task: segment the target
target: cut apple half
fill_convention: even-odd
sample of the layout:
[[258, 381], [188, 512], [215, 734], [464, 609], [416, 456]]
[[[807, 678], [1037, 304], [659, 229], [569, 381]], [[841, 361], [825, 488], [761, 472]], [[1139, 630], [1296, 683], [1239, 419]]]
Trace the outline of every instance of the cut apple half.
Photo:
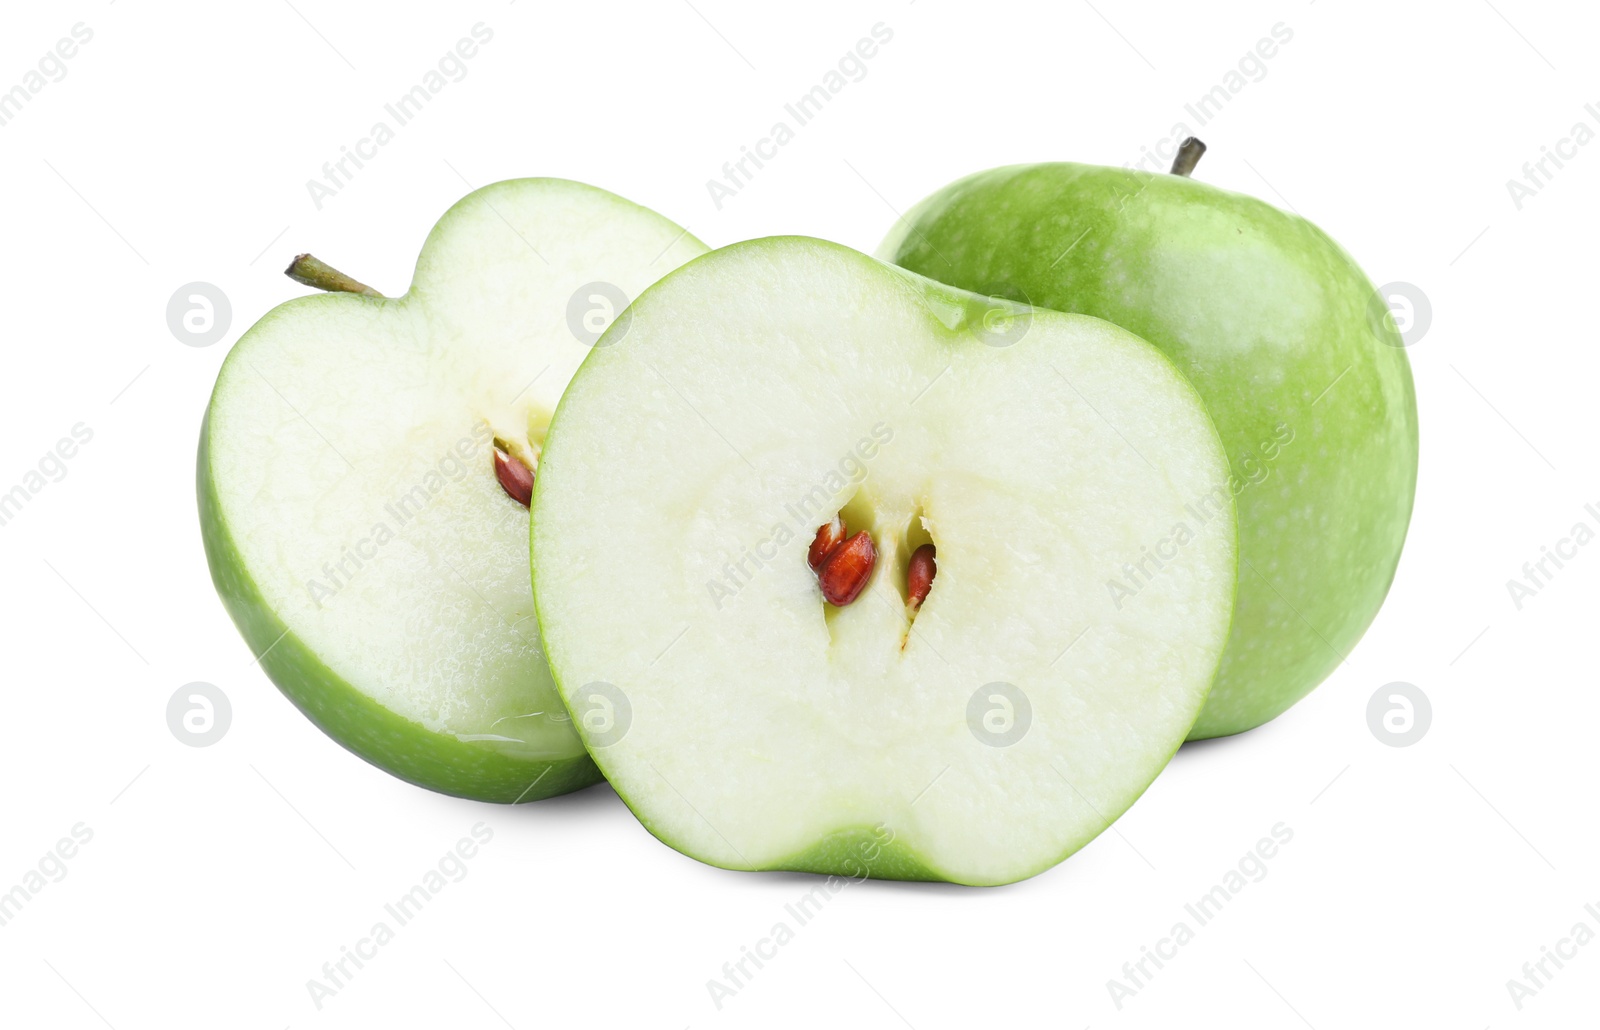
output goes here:
[[715, 866], [999, 885], [1038, 873], [1090, 841], [1137, 798], [1181, 744], [1203, 703], [1228, 632], [1236, 576], [1235, 519], [1224, 453], [1197, 394], [1155, 348], [1097, 318], [1041, 311], [956, 291], [818, 239], [774, 238], [735, 245], [689, 263], [635, 300], [626, 333], [603, 341], [570, 384], [551, 428], [535, 490], [532, 538], [537, 609], [551, 666], [580, 733], [617, 791], [657, 838]]
[[571, 375], [627, 300], [705, 247], [672, 222], [600, 189], [562, 180], [526, 178], [472, 192], [445, 215], [425, 242], [409, 293], [391, 300], [309, 257], [298, 258], [290, 275], [334, 292], [293, 300], [271, 311], [239, 340], [220, 373], [201, 437], [198, 485], [205, 545], [217, 589], [268, 676], [321, 728], [356, 754], [402, 778], [442, 792], [491, 801], [529, 801], [585, 786], [600, 777], [572, 729], [542, 656], [528, 577], [528, 504], [550, 415]]

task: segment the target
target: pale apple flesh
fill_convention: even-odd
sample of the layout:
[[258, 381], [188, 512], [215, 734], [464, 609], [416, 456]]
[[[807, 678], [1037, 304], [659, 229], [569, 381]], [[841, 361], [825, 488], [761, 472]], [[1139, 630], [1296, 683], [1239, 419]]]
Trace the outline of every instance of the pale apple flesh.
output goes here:
[[409, 293], [396, 299], [337, 292], [290, 301], [267, 314], [234, 347], [219, 377], [202, 433], [198, 483], [205, 545], [218, 591], [267, 675], [324, 731], [363, 758], [409, 781], [450, 794], [499, 802], [532, 801], [596, 782], [600, 777], [572, 729], [542, 657], [528, 574], [528, 511], [502, 488], [494, 467], [497, 446], [535, 470], [548, 421], [566, 384], [592, 344], [568, 326], [571, 301], [586, 284], [610, 283], [628, 297], [705, 248], [676, 224], [602, 190], [558, 179], [503, 182], [474, 192], [451, 209], [428, 237]]
[[[636, 300], [626, 332], [611, 330], [568, 388], [546, 444], [534, 500], [535, 598], [548, 656], [578, 729], [618, 793], [660, 840], [715, 866], [999, 884], [1035, 874], [1090, 841], [1139, 796], [1182, 741], [1203, 701], [1227, 634], [1236, 573], [1234, 518], [1221, 446], [1195, 392], [1155, 349], [1105, 321], [1051, 312], [1013, 312], [1021, 326], [992, 325], [989, 304], [835, 245], [798, 237], [744, 242], [689, 263]], [[865, 591], [845, 608], [826, 604], [807, 558], [816, 531], [840, 512], [850, 532], [869, 531], [879, 554]], [[1169, 556], [1161, 573], [1120, 604], [1106, 588], [1117, 569], [1157, 546]], [[938, 570], [920, 610], [907, 605], [906, 572], [912, 552], [935, 544]]]
[[878, 256], [951, 285], [1107, 319], [1159, 346], [1194, 384], [1215, 420], [1233, 468], [1239, 515], [1241, 567], [1233, 632], [1216, 683], [1192, 734], [1195, 739], [1237, 733], [1269, 721], [1296, 703], [1339, 666], [1373, 620], [1393, 580], [1412, 509], [1418, 458], [1417, 414], [1411, 374], [1399, 336], [1374, 299], [1374, 287], [1348, 254], [1313, 224], [1257, 200], [1183, 177], [1071, 164], [1000, 168], [962, 179], [921, 202], [888, 236]]

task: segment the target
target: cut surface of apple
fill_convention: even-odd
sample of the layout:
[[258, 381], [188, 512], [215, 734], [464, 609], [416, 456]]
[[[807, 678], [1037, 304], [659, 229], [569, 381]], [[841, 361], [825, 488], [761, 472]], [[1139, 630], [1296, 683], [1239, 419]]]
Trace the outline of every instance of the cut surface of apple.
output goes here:
[[[1234, 516], [1222, 449], [1197, 394], [1152, 346], [1097, 319], [998, 304], [903, 272], [843, 247], [802, 237], [739, 243], [685, 265], [635, 301], [626, 333], [609, 335], [573, 379], [551, 428], [536, 487], [532, 536], [537, 608], [552, 668], [580, 733], [619, 794], [660, 840], [715, 866], [997, 884], [1036, 874], [1090, 841], [1137, 798], [1180, 744], [1201, 707], [1227, 635], [1236, 573]], [[875, 552], [859, 595], [839, 607], [825, 601], [819, 582], [866, 553], [833, 532], [836, 515], [851, 538], [866, 532]], [[1141, 561], [1151, 574], [1137, 596], [1117, 597], [1107, 582]], [[918, 564], [920, 606], [907, 596], [912, 557], [929, 544]]]
[[197, 477], [203, 535], [214, 581], [233, 618], [269, 676], [319, 727], [356, 754], [406, 780], [443, 792], [490, 801], [531, 801], [599, 780], [565, 713], [541, 653], [528, 573], [528, 509], [512, 496], [538, 468], [546, 427], [563, 389], [605, 323], [650, 282], [706, 249], [680, 226], [603, 190], [564, 180], [527, 178], [484, 187], [461, 200], [438, 222], [422, 250], [410, 291], [399, 299], [339, 291], [293, 300], [272, 310], [239, 340], [219, 375], [202, 434]]

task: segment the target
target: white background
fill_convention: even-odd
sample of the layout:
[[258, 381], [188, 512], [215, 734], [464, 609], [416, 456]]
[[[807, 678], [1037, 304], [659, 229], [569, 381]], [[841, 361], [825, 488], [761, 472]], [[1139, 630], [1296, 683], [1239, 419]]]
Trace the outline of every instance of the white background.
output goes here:
[[[1600, 941], [1584, 948], [1518, 1011], [1505, 985], [1600, 904], [1600, 835], [1594, 827], [1598, 546], [1587, 547], [1518, 611], [1505, 585], [1600, 503], [1593, 457], [1598, 146], [1585, 147], [1519, 210], [1506, 186], [1600, 101], [1590, 49], [1600, 18], [1574, 4], [1248, 3], [1010, 2], [654, 3], [147, 3], [84, 3], [7, 5], [0, 34], [0, 90], [15, 84], [79, 21], [94, 37], [0, 134], [4, 213], [0, 491], [11, 488], [79, 421], [94, 438], [0, 535], [6, 742], [0, 746], [0, 892], [11, 888], [78, 822], [94, 837], [0, 934], [0, 1024], [62, 1027], [683, 1026], [1534, 1027], [1592, 1026], [1600, 992]], [[1003, 163], [1062, 159], [1121, 165], [1168, 136], [1183, 121], [1211, 145], [1196, 177], [1291, 207], [1329, 230], [1380, 283], [1414, 283], [1432, 303], [1432, 325], [1411, 347], [1423, 438], [1415, 519], [1388, 605], [1350, 659], [1308, 700], [1258, 732], [1184, 749], [1147, 795], [1106, 835], [1051, 872], [1001, 890], [868, 882], [844, 890], [719, 1011], [705, 986], [816, 883], [806, 876], [723, 873], [678, 855], [649, 837], [606, 786], [517, 810], [447, 799], [390, 779], [325, 739], [265, 679], [213, 594], [200, 544], [193, 489], [195, 445], [210, 386], [229, 345], [265, 310], [304, 291], [278, 273], [295, 252], [309, 249], [392, 295], [403, 291], [426, 230], [468, 188], [519, 175], [565, 176], [607, 187], [677, 220], [713, 246], [777, 232], [818, 235], [871, 251], [902, 210], [956, 176]], [[450, 887], [318, 1011], [305, 987], [480, 820], [495, 836]], [[305, 187], [480, 20], [495, 36], [454, 83], [318, 211]], [[719, 211], [705, 187], [881, 20], [895, 33], [854, 82]], [[1119, 1011], [1106, 987], [1280, 821], [1295, 835], [1254, 882]], [[166, 327], [167, 298], [190, 281], [214, 282], [232, 299], [233, 324], [215, 347], [186, 347]], [[231, 730], [213, 747], [186, 747], [167, 727], [168, 697], [196, 679], [217, 684], [233, 703]], [[1368, 730], [1367, 701], [1391, 681], [1413, 682], [1432, 700], [1433, 724], [1419, 744], [1391, 748]], [[1184, 113], [1281, 21], [1294, 36], [1208, 125]]]

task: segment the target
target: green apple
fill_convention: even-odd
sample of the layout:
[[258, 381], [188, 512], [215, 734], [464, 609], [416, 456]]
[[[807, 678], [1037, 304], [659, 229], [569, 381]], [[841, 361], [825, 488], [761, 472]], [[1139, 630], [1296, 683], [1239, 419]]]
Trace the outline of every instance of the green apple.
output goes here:
[[320, 729], [362, 758], [408, 781], [449, 794], [497, 802], [529, 801], [580, 788], [600, 778], [569, 723], [541, 654], [528, 574], [528, 498], [551, 412], [606, 319], [655, 279], [706, 248], [670, 221], [602, 190], [559, 179], [504, 181], [469, 194], [440, 219], [421, 252], [409, 292], [389, 299], [305, 255], [290, 268], [291, 277], [334, 292], [289, 301], [268, 313], [242, 337], [225, 361], [206, 415], [199, 451], [198, 490], [204, 544], [216, 587], [239, 629], [271, 679]]
[[[964, 178], [922, 201], [890, 234], [878, 256], [955, 286], [1105, 318], [1160, 347], [1196, 386], [1218, 427], [1232, 465], [1239, 517], [1241, 571], [1232, 635], [1208, 703], [1191, 734], [1194, 739], [1238, 733], [1273, 719], [1306, 695], [1342, 661], [1373, 620], [1393, 579], [1410, 517], [1417, 471], [1418, 427], [1412, 378], [1399, 336], [1371, 283], [1350, 257], [1315, 225], [1254, 199], [1187, 178], [1204, 145], [1187, 140], [1172, 175], [1064, 163], [1000, 168]], [[1109, 580], [1105, 589], [1122, 595], [1159, 570], [1159, 557]]]
[[[536, 488], [532, 536], [536, 607], [552, 671], [582, 736], [611, 783], [651, 832], [677, 850], [716, 866], [989, 884], [1011, 882], [1049, 867], [1097, 835], [1141, 794], [1181, 743], [1202, 705], [1226, 639], [1236, 579], [1235, 525], [1225, 455], [1198, 395], [1156, 349], [1106, 321], [997, 303], [910, 274], [843, 247], [802, 237], [743, 242], [688, 263], [634, 301], [625, 335], [612, 328], [572, 381], [552, 424]], [[1163, 573], [1120, 607], [1106, 597], [1105, 576], [1149, 547], [1171, 555]]]

